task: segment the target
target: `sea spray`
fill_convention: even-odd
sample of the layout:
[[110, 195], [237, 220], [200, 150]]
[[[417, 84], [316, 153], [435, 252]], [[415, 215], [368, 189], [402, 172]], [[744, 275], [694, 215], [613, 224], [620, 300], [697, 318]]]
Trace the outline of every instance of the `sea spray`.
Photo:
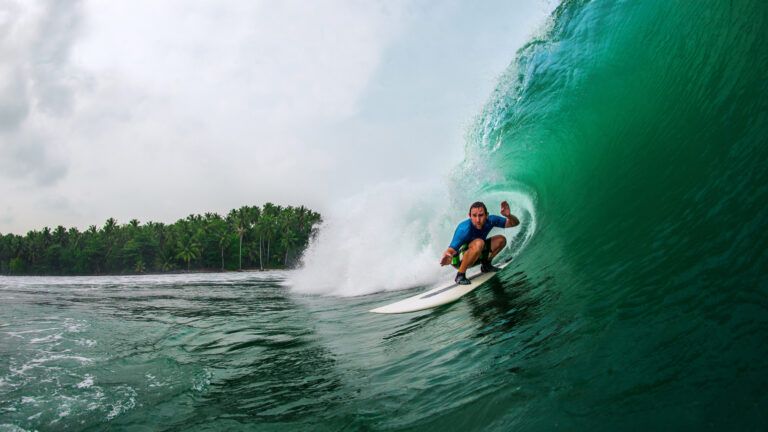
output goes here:
[[326, 216], [326, 220], [319, 228], [317, 237], [313, 239], [304, 256], [302, 266], [289, 280], [289, 284], [296, 292], [345, 296], [363, 295], [377, 292], [429, 286], [451, 280], [454, 270], [450, 267], [440, 267], [439, 262], [440, 256], [451, 240], [456, 224], [465, 218], [470, 204], [476, 200], [485, 200], [490, 212], [498, 214], [501, 200], [509, 201], [511, 210], [522, 220], [521, 227], [505, 230], [495, 229], [490, 235], [504, 234], [508, 239], [508, 247], [499, 255], [499, 259], [511, 259], [530, 238], [535, 230], [533, 203], [524, 195], [514, 191], [492, 191], [461, 199], [450, 198], [445, 187], [435, 184], [400, 181], [381, 185], [337, 203]]
[[367, 294], [379, 291], [400, 289], [433, 283], [445, 272], [438, 264], [441, 247], [451, 232], [445, 191], [434, 185], [402, 181], [381, 185], [335, 204], [325, 216], [325, 220], [304, 255], [302, 266], [288, 281], [297, 292], [346, 296]]

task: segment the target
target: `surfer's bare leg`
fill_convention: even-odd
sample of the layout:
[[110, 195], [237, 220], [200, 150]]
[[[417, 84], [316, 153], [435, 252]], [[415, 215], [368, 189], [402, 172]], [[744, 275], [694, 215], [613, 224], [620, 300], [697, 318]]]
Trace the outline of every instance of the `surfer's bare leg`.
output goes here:
[[506, 240], [505, 236], [501, 235], [496, 235], [490, 239], [491, 245], [490, 247], [489, 262], [506, 246]]
[[464, 253], [458, 272], [461, 273], [466, 273], [467, 269], [472, 266], [481, 255], [485, 242], [481, 239], [475, 239], [469, 243], [468, 248]]

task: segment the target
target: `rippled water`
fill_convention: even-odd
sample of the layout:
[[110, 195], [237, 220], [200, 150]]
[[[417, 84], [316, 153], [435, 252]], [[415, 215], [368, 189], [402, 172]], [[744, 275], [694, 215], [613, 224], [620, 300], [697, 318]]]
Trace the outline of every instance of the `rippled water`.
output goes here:
[[[564, 329], [534, 319], [539, 300], [532, 299], [520, 274], [507, 289], [498, 282], [452, 306], [407, 316], [379, 316], [366, 310], [409, 293], [403, 292], [352, 298], [294, 296], [282, 285], [286, 272], [251, 273], [127, 277], [1, 278], [0, 287], [3, 303], [0, 312], [0, 430], [14, 425], [29, 430], [102, 430], [108, 426], [115, 430], [160, 430], [281, 429], [346, 430], [489, 425], [514, 421], [515, 405], [537, 392], [520, 386], [519, 377], [528, 368], [520, 359], [545, 348], [548, 335]], [[521, 331], [528, 335], [522, 340], [514, 336]]]
[[[407, 315], [376, 315], [367, 310], [414, 293], [413, 289], [351, 298], [299, 296], [283, 285], [287, 272], [84, 278], [0, 278], [0, 430], [211, 430], [595, 430], [653, 428], [684, 429], [693, 425], [754, 431], [764, 425], [765, 390], [764, 319], [757, 314], [728, 338], [713, 325], [700, 325], [680, 319], [647, 325], [643, 338], [625, 337], [617, 321], [653, 320], [651, 315], [632, 315], [643, 301], [642, 295], [615, 309], [600, 303], [576, 311], [559, 293], [559, 286], [553, 278], [532, 280], [513, 266], [455, 304]], [[706, 306], [707, 300], [677, 305], [671, 297], [664, 307], [682, 310]], [[752, 344], [752, 355], [733, 358], [743, 344]]]

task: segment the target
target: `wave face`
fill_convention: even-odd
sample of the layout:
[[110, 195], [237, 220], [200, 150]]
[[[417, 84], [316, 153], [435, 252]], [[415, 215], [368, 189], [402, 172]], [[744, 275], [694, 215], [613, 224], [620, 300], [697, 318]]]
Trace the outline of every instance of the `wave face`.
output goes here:
[[557, 8], [544, 32], [521, 49], [479, 117], [467, 146], [462, 176], [481, 178], [483, 170], [491, 181], [475, 185], [473, 193], [514, 189], [527, 191], [536, 203], [537, 227], [534, 238], [506, 273], [524, 274], [536, 297], [545, 298], [546, 319], [561, 329], [551, 334], [548, 358], [562, 380], [552, 388], [560, 407], [569, 411], [575, 424], [600, 424], [609, 431], [630, 424], [682, 429], [692, 424], [747, 428], [766, 425], [768, 358], [768, 235], [768, 31], [768, 5], [758, 1], [716, 1], [694, 2], [566, 1]]

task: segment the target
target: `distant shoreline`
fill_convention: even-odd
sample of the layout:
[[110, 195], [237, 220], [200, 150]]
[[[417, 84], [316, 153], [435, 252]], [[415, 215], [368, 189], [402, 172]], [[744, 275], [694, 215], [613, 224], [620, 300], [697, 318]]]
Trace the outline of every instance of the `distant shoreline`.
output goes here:
[[192, 214], [171, 224], [151, 222], [141, 223], [136, 219], [120, 225], [115, 218], [108, 218], [101, 228], [93, 225], [84, 231], [59, 225], [55, 228], [46, 227], [28, 232], [25, 236], [0, 233], [0, 274], [11, 276], [64, 276], [71, 275], [100, 276], [155, 274], [179, 274], [197, 272], [207, 273], [251, 269], [287, 269], [297, 266], [317, 227], [322, 221], [321, 215], [303, 206], [295, 207], [266, 203], [262, 206], [244, 206], [232, 210], [224, 216], [214, 213]]
[[237, 273], [260, 273], [274, 271], [293, 271], [299, 268], [269, 268], [261, 269], [257, 267], [255, 268], [248, 268], [240, 270], [201, 269], [185, 270], [178, 270], [163, 272], [124, 273], [109, 273], [87, 274], [0, 274], [0, 278], [5, 277], [85, 277], [118, 276], [147, 276], [170, 275], [199, 274], [214, 274]]

